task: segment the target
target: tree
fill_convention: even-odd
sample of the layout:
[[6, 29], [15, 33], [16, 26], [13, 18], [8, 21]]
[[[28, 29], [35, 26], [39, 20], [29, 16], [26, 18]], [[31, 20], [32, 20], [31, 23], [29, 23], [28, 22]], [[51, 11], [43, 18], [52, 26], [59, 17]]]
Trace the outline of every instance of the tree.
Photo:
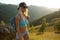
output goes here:
[[58, 31], [60, 31], [60, 20], [57, 20], [55, 23], [54, 28]]
[[32, 32], [34, 32], [34, 27], [33, 24], [29, 31]]
[[46, 26], [47, 27], [48, 26], [46, 20], [46, 18], [43, 18], [42, 21], [42, 23], [39, 31], [42, 32], [44, 32]]

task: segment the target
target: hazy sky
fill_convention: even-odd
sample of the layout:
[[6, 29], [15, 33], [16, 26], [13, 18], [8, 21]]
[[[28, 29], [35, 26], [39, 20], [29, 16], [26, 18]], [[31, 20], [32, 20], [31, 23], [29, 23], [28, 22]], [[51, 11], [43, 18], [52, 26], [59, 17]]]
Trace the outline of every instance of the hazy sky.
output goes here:
[[60, 0], [0, 0], [0, 2], [8, 4], [17, 4], [17, 5], [21, 2], [26, 2], [28, 6], [29, 5], [34, 5], [39, 6], [43, 6], [51, 8], [60, 8]]

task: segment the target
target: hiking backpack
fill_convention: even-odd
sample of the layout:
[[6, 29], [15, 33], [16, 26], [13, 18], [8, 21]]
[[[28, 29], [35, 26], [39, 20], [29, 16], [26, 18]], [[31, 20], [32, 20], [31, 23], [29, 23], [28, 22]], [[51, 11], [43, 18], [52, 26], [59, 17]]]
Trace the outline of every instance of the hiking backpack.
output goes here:
[[12, 27], [11, 30], [13, 33], [16, 29], [15, 20], [15, 16], [14, 16], [10, 18], [10, 22]]

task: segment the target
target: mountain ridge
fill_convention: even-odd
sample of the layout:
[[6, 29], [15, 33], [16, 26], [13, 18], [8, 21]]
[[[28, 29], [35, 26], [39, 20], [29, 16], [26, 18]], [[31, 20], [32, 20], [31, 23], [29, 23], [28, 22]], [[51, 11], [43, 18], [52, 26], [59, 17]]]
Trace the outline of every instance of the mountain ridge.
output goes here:
[[[28, 9], [29, 11], [28, 11], [30, 16], [30, 19], [29, 20], [31, 22], [42, 17], [45, 15], [49, 14], [50, 13], [54, 12], [54, 10], [51, 10], [45, 7], [43, 7], [41, 6], [41, 7], [38, 7], [38, 6], [33, 6], [33, 5], [28, 6]], [[12, 16], [15, 16], [19, 12], [17, 11], [18, 5], [12, 5], [12, 4], [3, 4], [3, 5], [0, 5], [0, 20], [9, 20], [9, 18], [11, 18]], [[3, 16], [4, 18], [1, 17]], [[1, 2], [0, 4], [2, 4]], [[4, 19], [4, 18], [6, 18]]]

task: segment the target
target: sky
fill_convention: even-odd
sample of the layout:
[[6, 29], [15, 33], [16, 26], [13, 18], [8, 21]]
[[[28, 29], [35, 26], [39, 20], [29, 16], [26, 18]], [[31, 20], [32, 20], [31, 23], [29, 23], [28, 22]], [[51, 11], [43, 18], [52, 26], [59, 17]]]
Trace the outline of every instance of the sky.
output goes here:
[[33, 5], [40, 6], [44, 6], [50, 8], [60, 8], [60, 0], [0, 0], [0, 2], [8, 4], [13, 4], [17, 5], [22, 2], [26, 2], [28, 6], [29, 5]]

